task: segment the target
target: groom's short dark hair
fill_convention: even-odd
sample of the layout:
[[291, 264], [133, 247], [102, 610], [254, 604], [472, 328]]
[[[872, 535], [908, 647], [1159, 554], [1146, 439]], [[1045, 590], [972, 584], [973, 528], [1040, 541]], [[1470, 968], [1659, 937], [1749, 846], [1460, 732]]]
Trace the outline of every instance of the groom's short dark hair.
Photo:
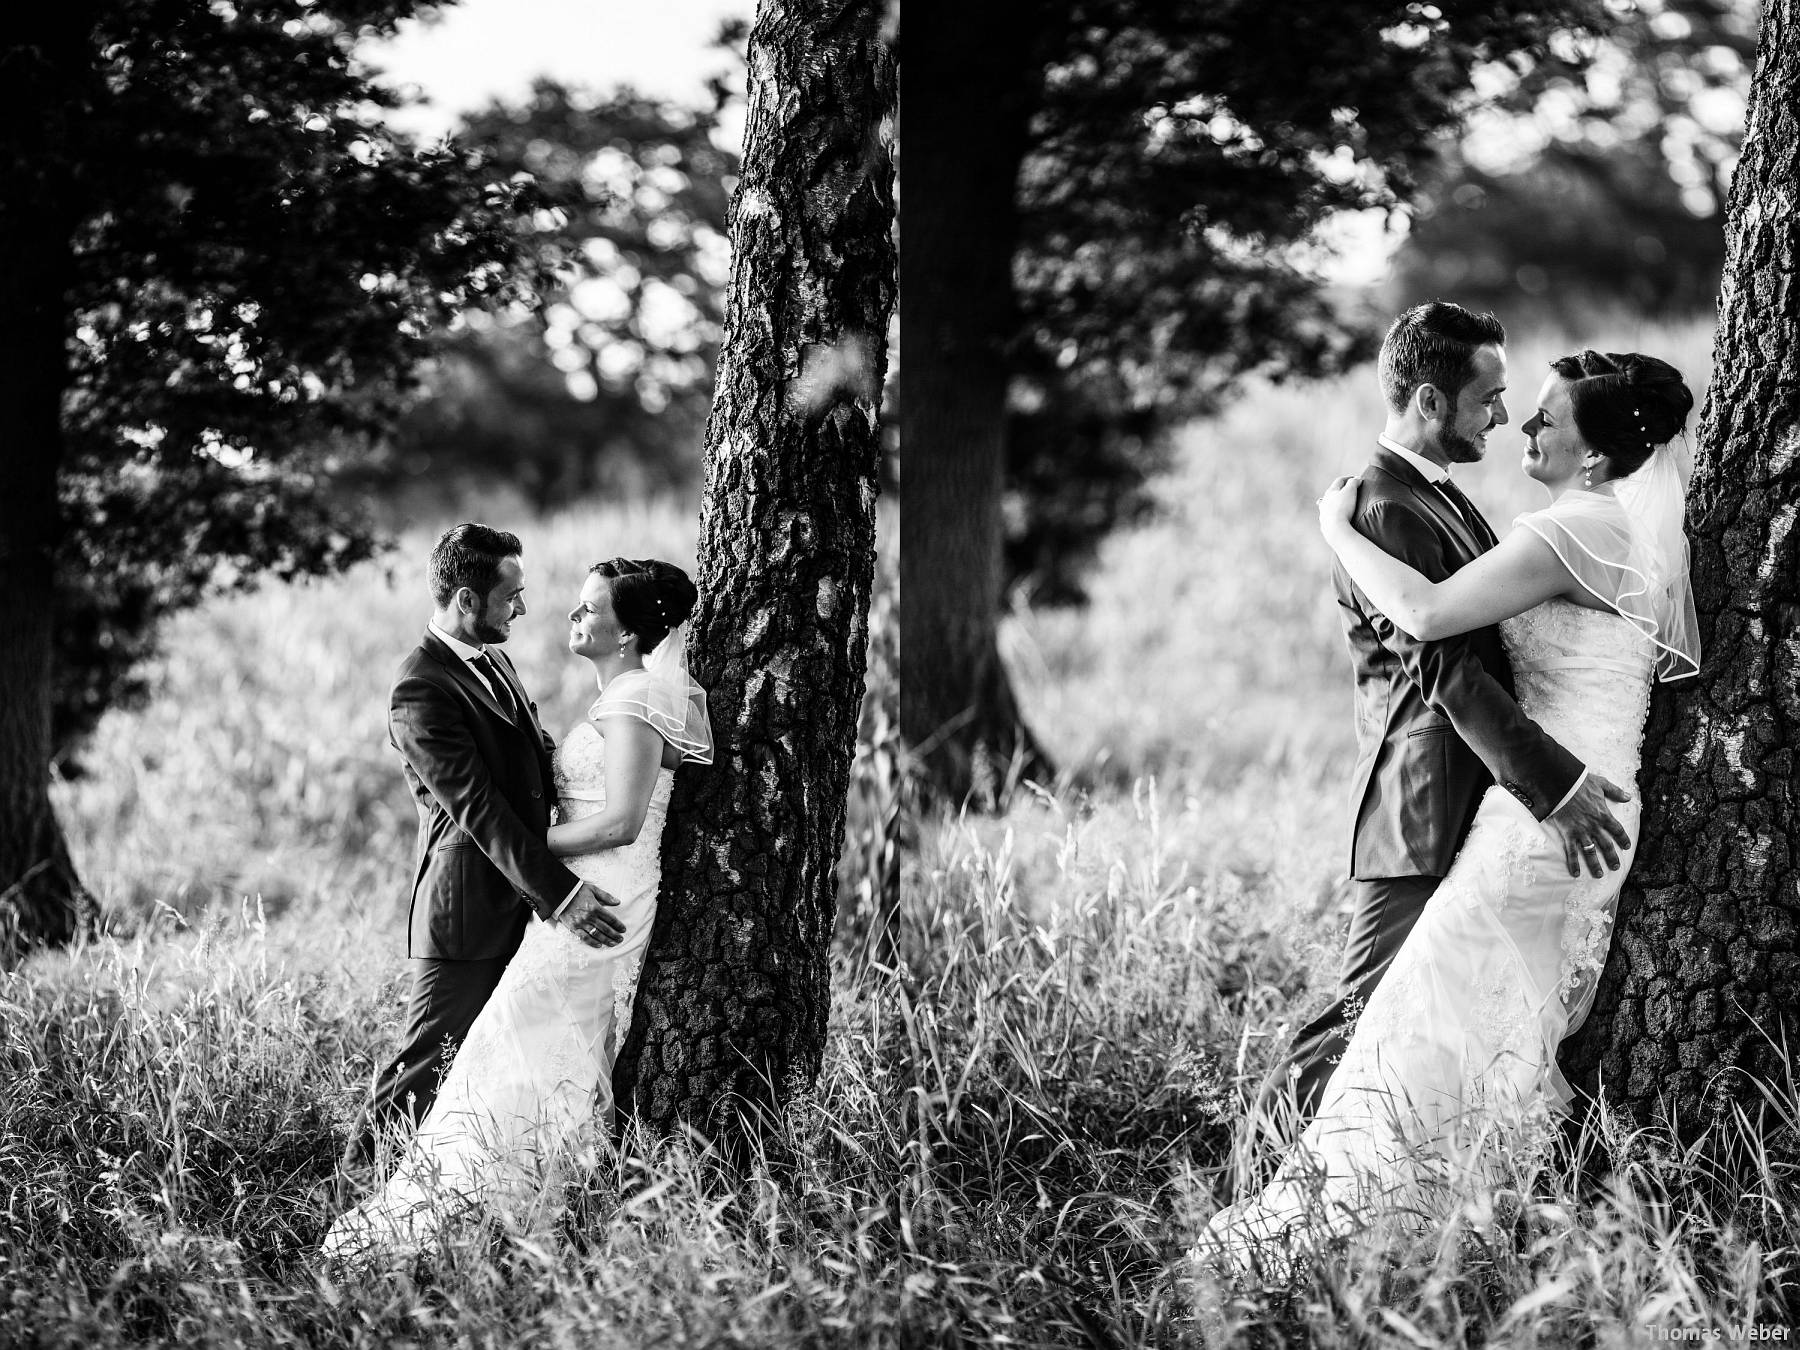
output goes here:
[[429, 573], [433, 601], [440, 606], [446, 605], [459, 588], [468, 587], [484, 600], [497, 584], [501, 565], [506, 558], [521, 556], [522, 544], [516, 535], [477, 523], [461, 523], [447, 530], [436, 542], [431, 552]]
[[1451, 399], [1473, 378], [1475, 351], [1486, 345], [1504, 345], [1506, 333], [1493, 313], [1478, 314], [1453, 303], [1439, 300], [1410, 307], [1394, 320], [1381, 345], [1378, 367], [1383, 394], [1391, 410], [1404, 410], [1415, 389], [1428, 382]]

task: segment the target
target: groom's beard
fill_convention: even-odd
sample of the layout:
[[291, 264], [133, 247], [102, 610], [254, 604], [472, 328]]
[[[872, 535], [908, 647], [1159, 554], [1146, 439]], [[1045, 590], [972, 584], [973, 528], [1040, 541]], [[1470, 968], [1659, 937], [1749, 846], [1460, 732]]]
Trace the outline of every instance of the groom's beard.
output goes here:
[[483, 645], [490, 644], [502, 644], [507, 641], [508, 634], [506, 630], [483, 620], [476, 622], [473, 626], [473, 633]]
[[1477, 463], [1484, 457], [1484, 449], [1475, 438], [1464, 436], [1454, 430], [1458, 415], [1458, 400], [1455, 394], [1448, 397], [1448, 410], [1447, 425], [1440, 435], [1440, 446], [1450, 463]]

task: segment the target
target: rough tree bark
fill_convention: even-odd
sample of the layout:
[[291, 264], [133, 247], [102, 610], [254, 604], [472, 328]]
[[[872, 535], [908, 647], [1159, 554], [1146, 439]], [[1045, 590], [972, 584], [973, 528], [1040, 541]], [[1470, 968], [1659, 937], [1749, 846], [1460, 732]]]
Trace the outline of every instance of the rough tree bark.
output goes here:
[[902, 142], [907, 176], [918, 186], [907, 206], [901, 264], [905, 355], [898, 377], [904, 432], [901, 538], [901, 728], [929, 787], [954, 802], [983, 789], [1018, 755], [1040, 776], [1048, 766], [1022, 719], [994, 639], [1002, 600], [1002, 497], [1008, 385], [1006, 347], [1017, 326], [1011, 268], [1018, 239], [1016, 183], [1027, 141], [1039, 0], [986, 0], [980, 4], [912, 0], [908, 7]]
[[1800, 834], [1800, 510], [1800, 111], [1800, 2], [1773, 0], [1766, 8], [1743, 153], [1731, 191], [1713, 379], [1702, 421], [1689, 505], [1692, 570], [1705, 656], [1697, 679], [1658, 688], [1647, 729], [1640, 850], [1622, 898], [1617, 931], [1591, 1020], [1562, 1054], [1570, 1079], [1645, 1124], [1666, 1104], [1684, 1136], [1696, 1132], [1732, 1100], [1754, 1105], [1755, 1089], [1734, 1068], [1780, 1084], [1800, 1046], [1800, 873], [1795, 850]]
[[36, 14], [22, 25], [29, 32], [0, 46], [0, 163], [8, 168], [8, 184], [0, 201], [0, 326], [0, 499], [0, 690], [0, 762], [0, 965], [11, 963], [32, 946], [63, 944], [97, 919], [98, 908], [77, 877], [49, 799], [54, 553], [58, 540], [57, 472], [62, 455], [61, 402], [66, 382], [66, 292], [71, 280], [78, 190], [64, 142], [68, 121], [78, 106], [95, 6], [76, 2]]
[[892, 119], [897, 83], [879, 0], [762, 0], [748, 46], [750, 105], [741, 181], [730, 211], [733, 269], [714, 408], [708, 426], [696, 610], [688, 648], [694, 676], [707, 688], [718, 751], [713, 767], [681, 771], [665, 832], [663, 887], [634, 1017], [615, 1077], [619, 1100], [654, 1132], [686, 1124], [712, 1139], [731, 1134], [746, 1114], [785, 1109], [809, 1095], [820, 1069], [829, 1004], [829, 950], [835, 907], [834, 878], [863, 685], [875, 548], [879, 401], [895, 287]]

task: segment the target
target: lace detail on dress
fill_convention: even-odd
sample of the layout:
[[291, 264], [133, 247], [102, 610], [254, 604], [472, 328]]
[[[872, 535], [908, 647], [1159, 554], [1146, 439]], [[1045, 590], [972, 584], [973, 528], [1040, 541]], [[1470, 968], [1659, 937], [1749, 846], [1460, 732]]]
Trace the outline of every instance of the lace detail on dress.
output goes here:
[[1558, 992], [1566, 998], [1571, 996], [1584, 978], [1597, 978], [1604, 964], [1613, 920], [1613, 888], [1603, 879], [1590, 879], [1587, 884], [1577, 884], [1569, 895], [1562, 940], [1563, 958]]
[[1532, 856], [1542, 828], [1522, 822], [1517, 817], [1492, 812], [1478, 815], [1458, 857], [1466, 855], [1470, 861], [1459, 870], [1455, 868], [1438, 889], [1452, 897], [1444, 903], [1459, 903], [1472, 907], [1484, 904], [1503, 909], [1514, 889], [1530, 887], [1536, 874]]
[[[613, 1005], [604, 1052], [608, 1075], [629, 1025], [645, 947], [654, 917], [654, 901], [660, 882], [660, 842], [673, 786], [673, 771], [660, 768], [638, 840], [624, 848], [570, 860], [575, 873], [624, 900], [624, 891], [645, 901], [641, 911], [630, 917], [627, 939], [605, 955], [612, 964]], [[573, 820], [602, 809], [605, 803], [604, 738], [591, 720], [574, 728], [559, 747], [553, 764], [562, 818]], [[607, 709], [605, 695], [590, 707], [590, 717], [600, 716]], [[603, 1109], [610, 1114], [611, 1100], [609, 1092]]]
[[[592, 1150], [598, 1118], [611, 1121], [611, 1073], [654, 914], [660, 875], [660, 841], [674, 774], [660, 768], [643, 826], [633, 843], [568, 860], [571, 870], [615, 898], [626, 936], [613, 948], [591, 948], [564, 927], [533, 918], [513, 959], [450, 1066], [435, 1102], [396, 1171], [380, 1193], [335, 1221], [323, 1247], [326, 1258], [346, 1262], [368, 1261], [430, 1247], [447, 1219], [481, 1208], [514, 1223], [541, 1222], [555, 1213], [561, 1171]], [[553, 763], [560, 819], [571, 820], [600, 811], [605, 805], [604, 739], [591, 722], [582, 722], [559, 745]]]
[[1621, 785], [1629, 786], [1635, 777], [1652, 680], [1653, 646], [1631, 623], [1609, 612], [1589, 609], [1567, 601], [1553, 600], [1499, 624], [1501, 640], [1513, 668], [1515, 691], [1521, 710], [1588, 767]]
[[[1606, 954], [1616, 900], [1631, 854], [1603, 878], [1570, 878], [1557, 831], [1540, 823], [1506, 790], [1493, 786], [1483, 797], [1469, 836], [1360, 1016], [1313, 1120], [1269, 1187], [1216, 1215], [1194, 1256], [1205, 1263], [1243, 1271], [1278, 1247], [1282, 1266], [1378, 1213], [1429, 1220], [1456, 1196], [1431, 1178], [1449, 1175], [1477, 1184], [1569, 1095], [1554, 1066], [1557, 1043], [1585, 1016]], [[1521, 709], [1588, 767], [1620, 786], [1634, 788], [1651, 681], [1652, 647], [1633, 625], [1617, 616], [1557, 600], [1501, 624]], [[1635, 796], [1614, 811], [1635, 842], [1638, 810]]]

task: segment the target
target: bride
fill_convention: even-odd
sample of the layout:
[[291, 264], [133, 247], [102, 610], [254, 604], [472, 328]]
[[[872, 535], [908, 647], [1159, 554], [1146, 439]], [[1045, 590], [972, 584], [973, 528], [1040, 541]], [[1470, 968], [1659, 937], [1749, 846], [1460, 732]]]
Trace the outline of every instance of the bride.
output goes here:
[[425, 1119], [383, 1190], [333, 1222], [322, 1249], [326, 1259], [353, 1262], [429, 1249], [446, 1219], [480, 1208], [524, 1219], [553, 1196], [560, 1168], [593, 1140], [592, 1118], [613, 1119], [611, 1075], [654, 915], [660, 876], [660, 840], [677, 764], [711, 762], [712, 746], [703, 693], [686, 673], [684, 624], [698, 597], [688, 576], [670, 563], [619, 559], [593, 565], [570, 615], [569, 649], [594, 665], [601, 695], [554, 753], [560, 819], [549, 829], [549, 846], [578, 876], [617, 898], [624, 936], [612, 947], [591, 947], [564, 926], [535, 918], [453, 1062]]
[[[1561, 842], [1503, 787], [1488, 788], [1464, 846], [1363, 1011], [1313, 1120], [1265, 1189], [1215, 1215], [1193, 1256], [1204, 1265], [1281, 1275], [1327, 1240], [1419, 1204], [1432, 1180], [1493, 1165], [1495, 1149], [1535, 1116], [1566, 1108], [1571, 1091], [1555, 1065], [1556, 1046], [1585, 1019], [1607, 951], [1616, 898], [1631, 857], [1603, 876], [1570, 877]], [[1524, 471], [1550, 490], [1550, 506], [1521, 516], [1498, 546], [1436, 585], [1371, 542], [1351, 526], [1358, 482], [1339, 478], [1320, 501], [1322, 532], [1356, 583], [1398, 627], [1423, 641], [1499, 623], [1523, 711], [1592, 769], [1621, 784], [1635, 780], [1651, 682], [1692, 676], [1700, 659], [1682, 523], [1686, 470], [1671, 442], [1683, 429], [1694, 399], [1676, 369], [1653, 357], [1585, 352], [1555, 360], [1525, 431]], [[1635, 840], [1639, 807], [1634, 799], [1621, 808], [1622, 822]]]

